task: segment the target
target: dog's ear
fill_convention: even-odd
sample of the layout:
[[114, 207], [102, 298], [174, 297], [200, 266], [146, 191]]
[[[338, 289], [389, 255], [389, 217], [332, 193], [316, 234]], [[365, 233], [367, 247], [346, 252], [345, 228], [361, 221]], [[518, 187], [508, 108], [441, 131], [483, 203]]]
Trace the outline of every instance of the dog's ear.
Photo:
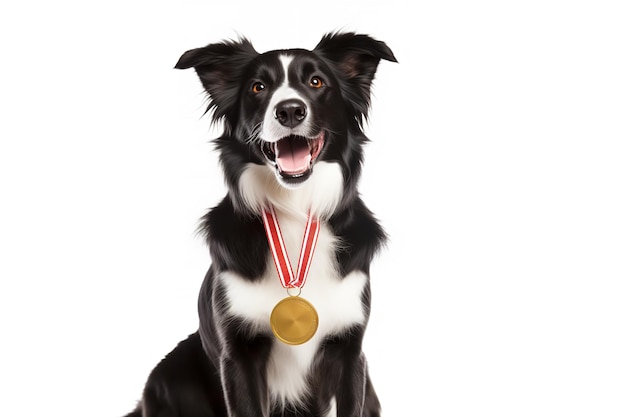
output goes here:
[[210, 44], [204, 47], [190, 50], [183, 54], [175, 66], [176, 69], [183, 69], [194, 68], [200, 79], [203, 86], [210, 98], [209, 105], [207, 111], [214, 110], [213, 115], [214, 120], [231, 115], [234, 109], [240, 84], [240, 75], [248, 63], [258, 54], [250, 42], [242, 37], [239, 41], [225, 41], [221, 43]]
[[332, 62], [339, 76], [346, 84], [346, 88], [342, 88], [342, 92], [361, 114], [366, 116], [369, 106], [371, 85], [379, 63], [381, 59], [393, 62], [398, 62], [392, 51], [384, 42], [376, 40], [367, 35], [348, 32], [346, 33], [330, 33], [325, 35], [314, 49], [317, 54]]

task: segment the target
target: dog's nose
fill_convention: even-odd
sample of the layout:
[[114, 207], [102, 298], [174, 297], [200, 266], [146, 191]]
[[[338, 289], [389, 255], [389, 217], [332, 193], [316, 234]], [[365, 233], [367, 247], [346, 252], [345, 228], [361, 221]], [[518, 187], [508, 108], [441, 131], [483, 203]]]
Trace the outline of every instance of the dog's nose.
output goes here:
[[305, 119], [307, 111], [305, 103], [298, 99], [289, 99], [281, 102], [276, 105], [274, 115], [281, 125], [292, 128], [298, 125]]

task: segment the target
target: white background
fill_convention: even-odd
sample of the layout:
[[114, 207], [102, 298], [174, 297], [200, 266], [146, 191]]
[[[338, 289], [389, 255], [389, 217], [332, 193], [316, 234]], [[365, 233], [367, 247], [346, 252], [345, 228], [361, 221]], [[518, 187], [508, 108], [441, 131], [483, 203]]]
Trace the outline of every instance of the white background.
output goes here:
[[197, 327], [196, 295], [210, 261], [207, 249], [195, 232], [199, 217], [222, 198], [224, 186], [209, 139], [217, 135], [203, 115], [205, 101], [194, 72], [172, 70], [183, 51], [240, 35], [250, 37], [258, 51], [295, 47], [313, 48], [324, 32], [341, 29], [368, 33], [388, 43], [401, 63], [381, 62], [375, 86], [361, 194], [390, 234], [390, 243], [373, 264], [373, 312], [364, 348], [387, 416], [626, 416], [626, 16], [618, 1], [370, 1], [333, 2], [61, 1], [4, 2], [0, 9], [0, 414], [6, 416], [120, 416], [134, 407], [150, 369], [178, 342]]

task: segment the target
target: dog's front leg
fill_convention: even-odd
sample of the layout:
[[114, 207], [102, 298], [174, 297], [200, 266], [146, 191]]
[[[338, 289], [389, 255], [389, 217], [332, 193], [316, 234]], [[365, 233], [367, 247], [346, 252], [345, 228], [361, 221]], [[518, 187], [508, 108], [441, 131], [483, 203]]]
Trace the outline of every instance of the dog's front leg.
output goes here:
[[367, 364], [364, 355], [362, 354], [354, 357], [354, 360], [347, 361], [344, 365], [340, 380], [337, 398], [337, 417], [369, 417], [371, 413], [364, 409], [366, 405], [365, 397], [368, 378]]
[[252, 339], [240, 337], [227, 342], [225, 351], [222, 355], [220, 361], [221, 380], [229, 417], [269, 417], [270, 411], [269, 391], [267, 384], [267, 361], [271, 347], [271, 340], [265, 337], [259, 337]]

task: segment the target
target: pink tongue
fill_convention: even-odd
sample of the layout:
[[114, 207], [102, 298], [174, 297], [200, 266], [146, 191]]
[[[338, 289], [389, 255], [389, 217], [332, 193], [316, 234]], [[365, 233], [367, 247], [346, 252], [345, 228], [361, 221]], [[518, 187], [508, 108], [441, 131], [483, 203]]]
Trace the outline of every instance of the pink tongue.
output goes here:
[[276, 145], [276, 161], [281, 171], [288, 174], [296, 174], [304, 172], [308, 169], [311, 159], [310, 152], [306, 140], [288, 138], [280, 140]]

